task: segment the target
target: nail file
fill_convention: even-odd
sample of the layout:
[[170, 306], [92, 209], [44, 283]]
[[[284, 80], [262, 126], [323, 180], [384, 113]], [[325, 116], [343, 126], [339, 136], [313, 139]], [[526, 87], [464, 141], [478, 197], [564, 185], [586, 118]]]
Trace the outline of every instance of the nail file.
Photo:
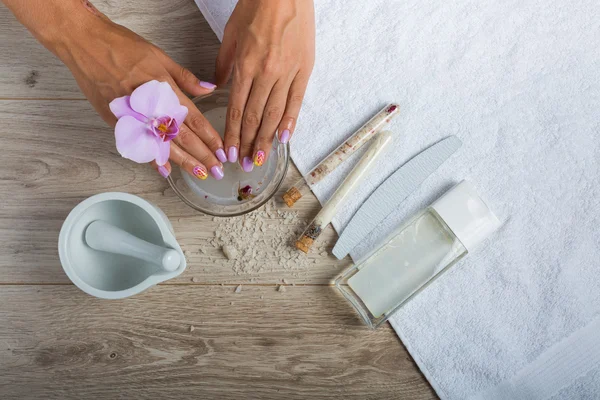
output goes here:
[[342, 233], [333, 250], [333, 255], [339, 259], [343, 258], [390, 214], [434, 172], [457, 150], [461, 147], [462, 143], [456, 136], [450, 136], [424, 150], [399, 168], [378, 187], [358, 210]]

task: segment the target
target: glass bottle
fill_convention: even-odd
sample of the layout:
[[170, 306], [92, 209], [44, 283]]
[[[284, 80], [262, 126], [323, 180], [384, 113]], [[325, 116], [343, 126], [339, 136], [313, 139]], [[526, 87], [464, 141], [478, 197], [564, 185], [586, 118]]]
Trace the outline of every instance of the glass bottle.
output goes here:
[[470, 182], [463, 181], [447, 192], [430, 206], [396, 230], [362, 261], [344, 271], [335, 281], [335, 285], [350, 302], [369, 326], [374, 329], [381, 325], [396, 311], [480, 243], [499, 227], [499, 221], [486, 204], [478, 195]]

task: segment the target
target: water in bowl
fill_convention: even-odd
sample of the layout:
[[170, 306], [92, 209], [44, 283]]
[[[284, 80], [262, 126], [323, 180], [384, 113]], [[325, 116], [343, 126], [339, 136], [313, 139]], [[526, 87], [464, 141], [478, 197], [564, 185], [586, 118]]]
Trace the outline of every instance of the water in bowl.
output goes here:
[[[188, 187], [197, 195], [213, 203], [226, 206], [241, 204], [260, 194], [262, 189], [268, 185], [274, 177], [277, 164], [278, 153], [276, 147], [276, 139], [267, 162], [261, 167], [254, 167], [253, 171], [249, 173], [242, 170], [241, 166], [237, 163], [226, 162], [223, 167], [224, 173], [224, 178], [219, 181], [215, 179], [211, 176], [205, 180], [201, 180], [187, 173], [182, 174], [184, 180]], [[227, 107], [217, 107], [204, 112], [205, 117], [219, 134], [223, 137], [225, 129]]]

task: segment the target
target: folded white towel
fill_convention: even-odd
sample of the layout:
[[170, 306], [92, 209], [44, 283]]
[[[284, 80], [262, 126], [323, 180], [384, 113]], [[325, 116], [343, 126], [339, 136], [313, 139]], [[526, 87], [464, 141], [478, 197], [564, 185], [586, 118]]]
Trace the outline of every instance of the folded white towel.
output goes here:
[[[447, 399], [502, 397], [511, 393], [528, 398], [599, 398], [600, 386], [597, 354], [588, 341], [593, 319], [600, 315], [600, 3], [596, 0], [559, 1], [555, 0], [450, 1], [384, 0], [355, 1], [316, 0], [317, 31], [317, 61], [295, 137], [292, 141], [292, 158], [304, 174], [387, 102], [400, 102], [403, 111], [390, 128], [397, 133], [394, 146], [364, 186], [333, 222], [337, 229], [342, 228], [369, 193], [403, 162], [431, 143], [454, 133], [465, 143], [459, 152], [423, 185], [367, 243], [352, 254], [359, 257], [399, 223], [462, 179], [469, 178], [505, 223], [501, 231], [396, 314], [391, 323], [440, 397]], [[197, 0], [205, 15], [219, 36], [236, 0]], [[313, 190], [320, 200], [325, 201], [351, 166], [351, 161]], [[554, 348], [574, 335], [584, 346], [571, 358]], [[553, 372], [528, 380], [545, 360], [552, 360]]]

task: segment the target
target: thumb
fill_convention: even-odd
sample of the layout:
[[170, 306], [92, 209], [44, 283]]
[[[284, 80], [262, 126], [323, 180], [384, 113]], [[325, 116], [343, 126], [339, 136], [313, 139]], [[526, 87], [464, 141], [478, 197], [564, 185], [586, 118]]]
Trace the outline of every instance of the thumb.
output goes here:
[[235, 42], [232, 36], [226, 28], [223, 39], [216, 61], [215, 73], [217, 85], [222, 86], [227, 84], [233, 70], [235, 54]]

